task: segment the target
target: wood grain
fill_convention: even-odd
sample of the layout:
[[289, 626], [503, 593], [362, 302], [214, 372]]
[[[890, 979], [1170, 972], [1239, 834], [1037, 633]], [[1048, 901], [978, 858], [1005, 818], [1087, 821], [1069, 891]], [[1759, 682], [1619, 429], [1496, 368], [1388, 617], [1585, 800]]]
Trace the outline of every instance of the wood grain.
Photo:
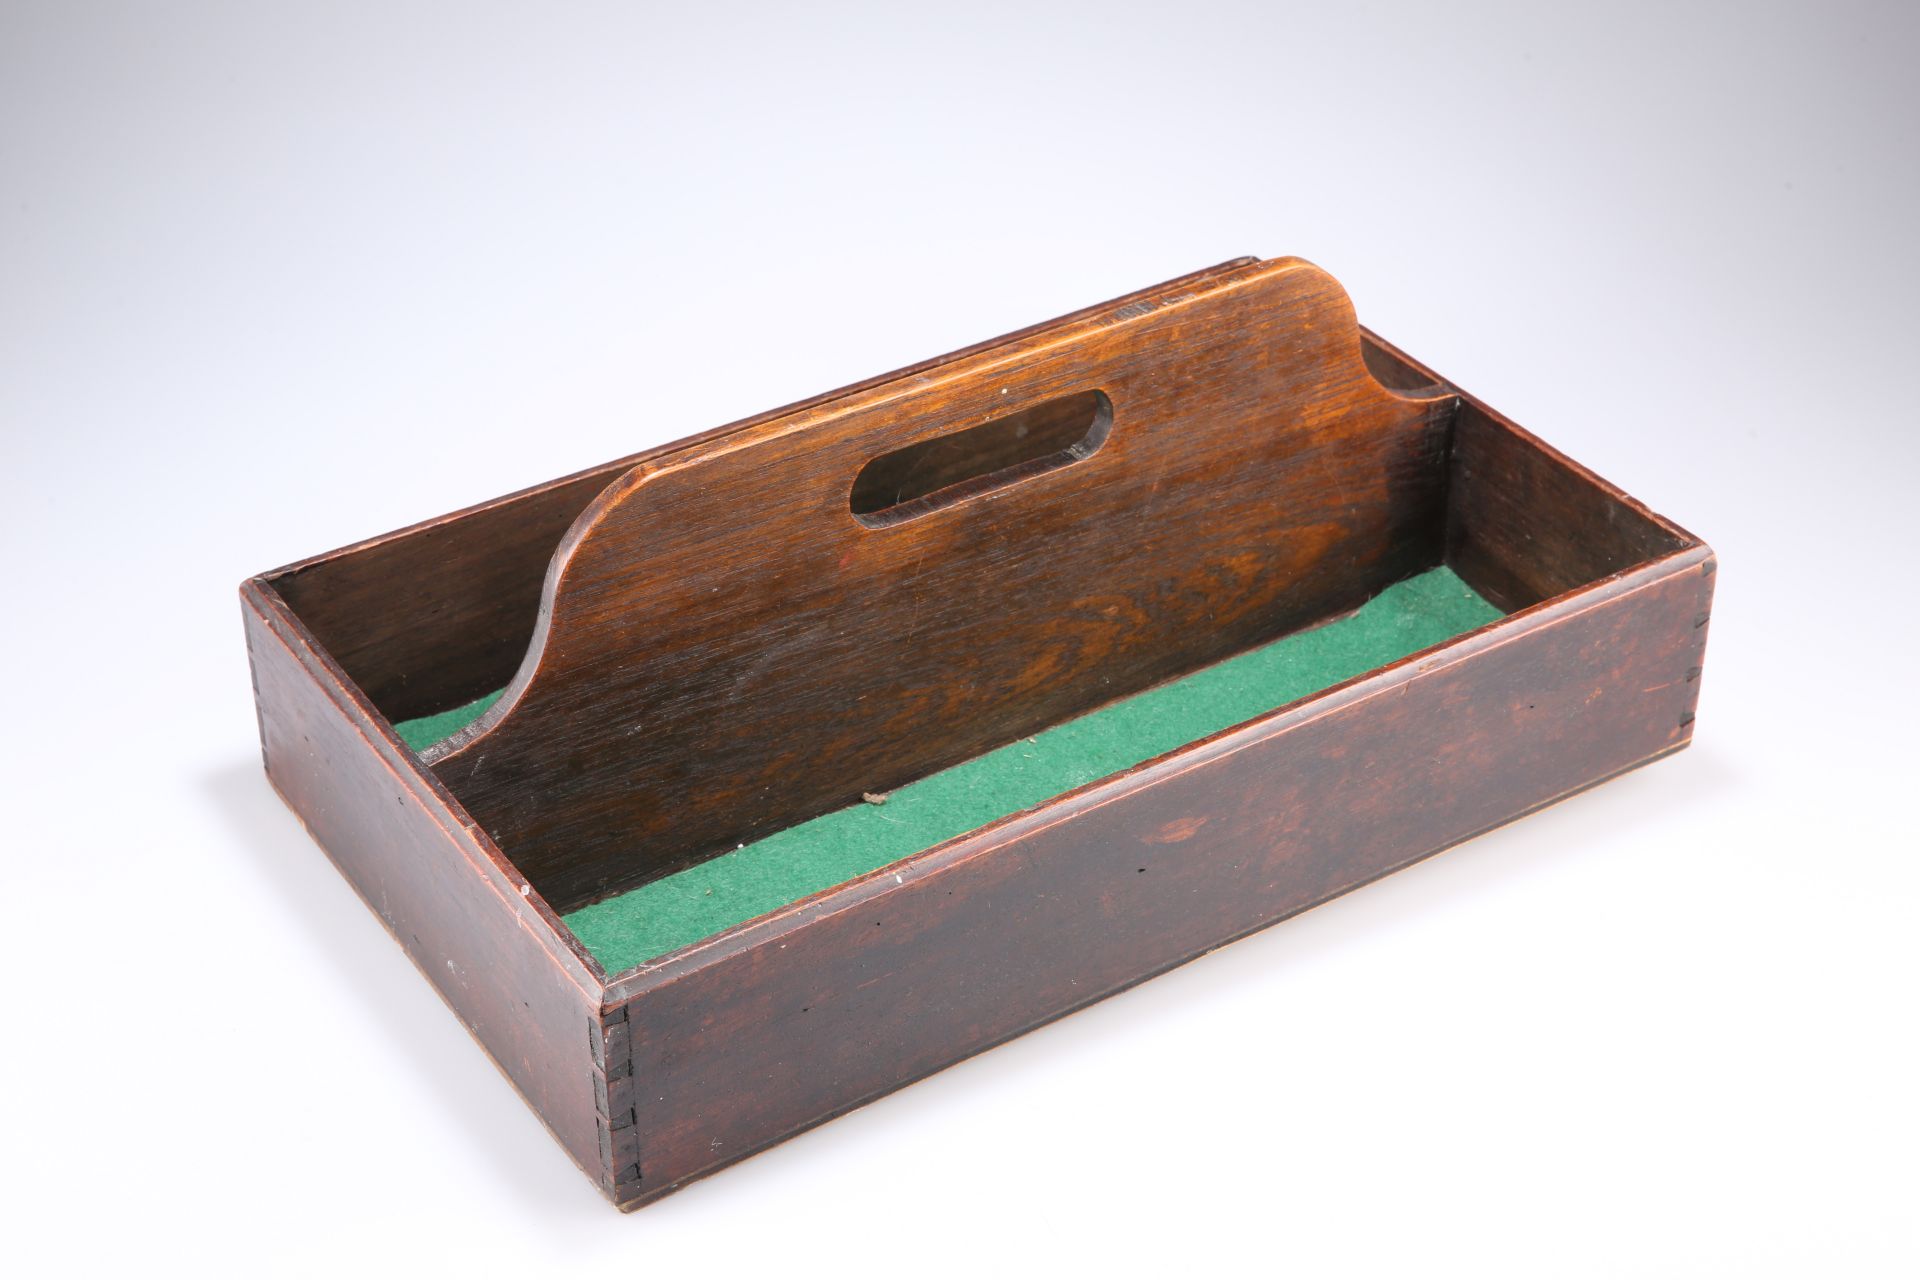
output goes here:
[[[1385, 390], [1368, 371], [1348, 299], [1328, 275], [1295, 259], [1225, 276], [1183, 296], [1118, 309], [942, 369], [940, 376], [902, 380], [638, 467], [589, 506], [554, 558], [530, 655], [498, 704], [465, 732], [427, 754], [440, 776], [549, 899], [567, 910], [903, 783], [1362, 602], [1389, 584], [1440, 560], [1449, 395], [1413, 399]], [[855, 476], [881, 455], [1093, 391], [1112, 403], [1109, 438], [1090, 456], [870, 528], [849, 511]]]
[[[573, 1157], [616, 1204], [629, 1209], [973, 1053], [1456, 842], [1685, 745], [1691, 737], [1715, 579], [1708, 547], [1352, 321], [1338, 288], [1303, 264], [1239, 261], [809, 402], [299, 563], [242, 585], [266, 770], [282, 796]], [[604, 973], [553, 910], [702, 850], [717, 830], [743, 831], [860, 788], [972, 751], [1330, 612], [1441, 558], [1513, 616], [620, 974]], [[1111, 431], [1090, 456], [954, 495], [877, 529], [854, 518], [851, 479], [872, 456], [1093, 388], [1111, 397]], [[487, 693], [518, 670], [549, 691], [432, 769], [394, 737], [387, 719]], [[551, 734], [502, 779], [483, 749], [532, 708]], [[886, 483], [962, 483], [980, 458], [942, 454]], [[657, 811], [620, 798], [636, 760]], [[608, 819], [658, 850], [592, 833]]]
[[1687, 744], [1705, 633], [1693, 625], [1712, 595], [1711, 556], [1696, 546], [1399, 663], [1300, 704], [808, 900], [612, 982], [629, 1030], [637, 1172], [616, 1186], [616, 1201], [635, 1208], [797, 1131], [1524, 813]]
[[397, 721], [445, 710], [499, 689], [514, 676], [532, 641], [546, 572], [565, 533], [595, 497], [632, 468], [876, 386], [922, 375], [1063, 324], [1130, 307], [1158, 305], [1158, 301], [1258, 265], [1254, 258], [1238, 258], [968, 347], [383, 535], [364, 540], [260, 575], [296, 611], [315, 639], [388, 719]]
[[1450, 465], [1447, 535], [1448, 560], [1486, 599], [1505, 610], [1514, 611], [1608, 577], [1685, 545], [1689, 539], [1636, 502], [1568, 464], [1562, 455], [1527, 437], [1491, 411], [1470, 403], [1463, 407], [1457, 421]]
[[268, 778], [343, 874], [574, 1159], [601, 1181], [600, 1131], [587, 1046], [602, 1016], [604, 974], [558, 919], [416, 758], [385, 732], [379, 718], [269, 587], [256, 579], [243, 586], [242, 601]]

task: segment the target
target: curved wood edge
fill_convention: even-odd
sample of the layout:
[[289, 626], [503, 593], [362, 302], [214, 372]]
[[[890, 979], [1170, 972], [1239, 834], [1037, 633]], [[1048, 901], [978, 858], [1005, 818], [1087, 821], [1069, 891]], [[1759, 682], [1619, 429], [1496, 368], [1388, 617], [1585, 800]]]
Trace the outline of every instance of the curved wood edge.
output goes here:
[[[545, 574], [532, 635], [522, 662], [496, 702], [478, 719], [420, 753], [427, 764], [437, 765], [471, 749], [511, 716], [538, 677], [567, 569], [577, 551], [606, 517], [653, 477], [697, 459], [758, 443], [771, 436], [801, 429], [823, 417], [865, 408], [942, 380], [975, 375], [997, 364], [1019, 361], [1093, 331], [1138, 320], [1165, 307], [1190, 302], [1281, 273], [1303, 269], [1326, 275], [1319, 267], [1296, 255], [1272, 259], [1249, 257], [1234, 259], [938, 357], [650, 450], [642, 459], [612, 479], [573, 521], [555, 549]], [[1423, 402], [1451, 399], [1451, 392], [1437, 386], [1424, 395], [1395, 389], [1381, 382], [1365, 355], [1362, 332], [1345, 291], [1339, 290], [1352, 336], [1352, 354], [1384, 393], [1395, 399]]]
[[471, 751], [512, 717], [540, 678], [558, 603], [566, 589], [568, 570], [578, 552], [613, 513], [658, 475], [804, 429], [828, 418], [873, 407], [941, 382], [979, 376], [999, 365], [1026, 361], [1092, 332], [1137, 321], [1167, 307], [1193, 303], [1285, 275], [1304, 272], [1333, 283], [1347, 336], [1347, 357], [1387, 399], [1428, 405], [1458, 398], [1445, 384], [1397, 388], [1382, 380], [1380, 364], [1368, 356], [1365, 339], [1350, 297], [1322, 268], [1296, 255], [1271, 259], [1242, 259], [1185, 277], [931, 361], [811, 399], [724, 432], [708, 432], [662, 448], [614, 479], [578, 516], [558, 544], [545, 576], [533, 633], [525, 658], [495, 704], [469, 725], [421, 754], [430, 766]]
[[429, 531], [598, 478], [605, 487], [637, 467], [801, 411], [836, 402], [869, 389], [927, 373], [940, 367], [1027, 339], [1059, 325], [1139, 303], [1169, 292], [1208, 287], [1217, 279], [1265, 265], [1266, 261], [1250, 255], [1235, 258], [1084, 308], [1001, 335], [686, 436], [658, 444], [616, 460], [583, 469], [443, 514], [275, 567], [253, 576], [282, 590], [282, 579], [309, 569], [350, 558]]
[[671, 439], [617, 459], [262, 573], [381, 712], [394, 722], [434, 714], [502, 689], [515, 674], [530, 644], [547, 569], [567, 529], [600, 492], [634, 466], [876, 384], [912, 375], [1028, 336], [1055, 323], [1243, 270], [1258, 260], [1243, 256], [1052, 319], [687, 436]]

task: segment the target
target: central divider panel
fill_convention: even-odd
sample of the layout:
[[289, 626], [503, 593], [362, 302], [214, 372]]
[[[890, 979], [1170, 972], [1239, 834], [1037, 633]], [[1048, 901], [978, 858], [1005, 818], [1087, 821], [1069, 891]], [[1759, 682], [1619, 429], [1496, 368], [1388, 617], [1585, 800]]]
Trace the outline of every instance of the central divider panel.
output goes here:
[[649, 460], [610, 485], [580, 516], [553, 556], [527, 657], [498, 700], [470, 725], [421, 753], [445, 785], [554, 908], [562, 914], [726, 853], [1340, 614], [1443, 559], [1447, 443], [1457, 398], [1445, 391], [1403, 396], [1370, 373], [1351, 306], [1337, 282], [1308, 263], [1290, 259], [1254, 264], [1165, 290]]

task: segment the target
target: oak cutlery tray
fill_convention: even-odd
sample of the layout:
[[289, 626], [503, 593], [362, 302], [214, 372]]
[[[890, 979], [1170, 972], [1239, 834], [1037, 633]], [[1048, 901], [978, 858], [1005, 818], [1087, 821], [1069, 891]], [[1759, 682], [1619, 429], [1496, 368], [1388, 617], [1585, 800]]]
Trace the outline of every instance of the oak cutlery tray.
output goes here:
[[945, 1065], [1688, 742], [1714, 583], [1710, 549], [1357, 325], [1340, 286], [1306, 262], [1239, 260], [925, 364], [255, 577], [241, 587], [267, 772], [278, 791], [560, 1141], [616, 1204], [629, 1209]]

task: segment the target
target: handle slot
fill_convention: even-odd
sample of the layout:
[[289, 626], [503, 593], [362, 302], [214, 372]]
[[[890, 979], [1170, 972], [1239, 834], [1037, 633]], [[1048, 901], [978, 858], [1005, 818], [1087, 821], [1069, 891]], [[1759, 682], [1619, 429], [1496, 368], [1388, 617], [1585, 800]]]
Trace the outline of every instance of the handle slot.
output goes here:
[[1048, 400], [983, 424], [925, 440], [872, 458], [856, 476], [849, 497], [849, 510], [861, 524], [873, 529], [900, 523], [974, 496], [1002, 488], [1088, 458], [1101, 448], [1112, 426], [1112, 403], [1104, 391], [1090, 390]]

